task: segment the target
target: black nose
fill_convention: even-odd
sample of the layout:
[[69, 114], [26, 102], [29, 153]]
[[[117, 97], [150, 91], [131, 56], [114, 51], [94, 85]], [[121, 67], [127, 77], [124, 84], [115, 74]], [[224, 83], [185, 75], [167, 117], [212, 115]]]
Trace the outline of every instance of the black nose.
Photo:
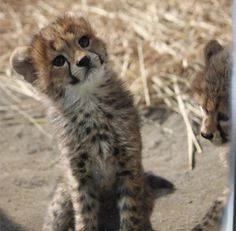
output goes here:
[[89, 56], [85, 56], [82, 58], [78, 61], [77, 61], [76, 65], [79, 67], [88, 67], [90, 64], [90, 57]]
[[213, 138], [213, 134], [212, 133], [206, 134], [208, 133], [201, 133], [202, 137], [206, 138], [204, 139], [212, 140]]

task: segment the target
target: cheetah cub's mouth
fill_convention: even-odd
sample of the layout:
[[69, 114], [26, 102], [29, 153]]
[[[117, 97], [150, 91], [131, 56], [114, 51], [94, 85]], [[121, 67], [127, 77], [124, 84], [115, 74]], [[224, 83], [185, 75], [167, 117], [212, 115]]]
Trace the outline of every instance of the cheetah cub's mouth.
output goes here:
[[96, 78], [96, 76], [100, 71], [100, 70], [104, 63], [104, 60], [98, 54], [94, 53], [91, 52], [83, 57], [77, 62], [76, 61], [76, 65], [72, 65], [70, 69], [70, 74], [69, 76], [70, 80], [70, 84], [74, 85], [79, 83], [83, 83], [85, 81], [90, 78]]

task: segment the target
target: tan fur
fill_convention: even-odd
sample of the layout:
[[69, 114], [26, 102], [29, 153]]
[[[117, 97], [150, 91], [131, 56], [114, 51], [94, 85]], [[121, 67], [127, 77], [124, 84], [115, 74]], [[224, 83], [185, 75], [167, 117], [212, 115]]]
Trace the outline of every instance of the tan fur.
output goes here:
[[[229, 141], [230, 127], [229, 120], [225, 127], [222, 120], [222, 114], [227, 117], [229, 117], [229, 96], [230, 88], [229, 90], [231, 66], [231, 60], [230, 47], [223, 47], [215, 40], [211, 40], [206, 46], [204, 51], [205, 63], [204, 70], [195, 80], [193, 84], [193, 92], [196, 100], [202, 108], [202, 116], [201, 133], [203, 137], [209, 139], [213, 144], [221, 145]], [[207, 213], [203, 218], [200, 224], [193, 228], [192, 231], [219, 231], [222, 223], [224, 209], [226, 205], [228, 194], [228, 189], [225, 189], [221, 196], [217, 198], [209, 209]], [[226, 148], [226, 153], [227, 162], [229, 158], [230, 150], [228, 145], [222, 147]], [[228, 166], [223, 159], [223, 165], [227, 167]], [[212, 134], [212, 138], [208, 138], [210, 134]]]
[[[146, 187], [141, 159], [141, 139], [137, 112], [133, 105], [133, 98], [129, 91], [125, 88], [124, 84], [110, 68], [104, 43], [96, 36], [88, 22], [83, 18], [78, 18], [70, 16], [64, 16], [42, 30], [34, 36], [30, 45], [24, 49], [24, 55], [21, 54], [21, 50], [16, 51], [11, 59], [13, 68], [22, 75], [45, 95], [51, 112], [51, 120], [56, 129], [65, 171], [62, 179], [58, 185], [49, 209], [43, 229], [45, 231], [62, 231], [67, 230], [73, 221], [70, 207], [73, 207], [75, 231], [115, 230], [124, 231], [141, 231], [152, 230], [149, 220], [152, 208], [152, 196], [148, 187]], [[111, 207], [114, 212], [119, 214], [118, 227], [114, 228], [106, 227], [107, 221], [102, 220], [104, 211], [108, 206], [103, 205], [110, 202], [115, 204]], [[62, 54], [67, 60], [65, 64], [59, 67], [54, 64], [55, 58]], [[78, 42], [83, 36], [87, 36], [90, 41], [89, 46], [83, 49]], [[90, 62], [89, 67], [77, 66], [85, 56], [89, 56]], [[26, 74], [20, 70], [28, 70]]]

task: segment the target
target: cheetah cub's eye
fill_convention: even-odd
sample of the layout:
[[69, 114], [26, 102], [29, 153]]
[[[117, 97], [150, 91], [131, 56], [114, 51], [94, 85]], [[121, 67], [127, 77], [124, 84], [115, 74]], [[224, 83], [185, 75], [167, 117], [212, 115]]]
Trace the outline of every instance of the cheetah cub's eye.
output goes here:
[[66, 58], [62, 55], [57, 56], [53, 61], [52, 64], [57, 67], [61, 67], [62, 66], [66, 63]]
[[90, 42], [90, 41], [89, 37], [85, 36], [83, 36], [78, 40], [80, 41], [78, 41], [80, 46], [83, 48], [87, 48], [89, 46]]

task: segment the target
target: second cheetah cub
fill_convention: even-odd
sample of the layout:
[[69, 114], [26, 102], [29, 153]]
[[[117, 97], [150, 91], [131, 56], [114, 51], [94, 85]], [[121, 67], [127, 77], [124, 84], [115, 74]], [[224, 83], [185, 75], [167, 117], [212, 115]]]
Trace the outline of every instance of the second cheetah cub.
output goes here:
[[[232, 64], [231, 49], [232, 49], [230, 45], [226, 46], [222, 46], [217, 40], [211, 40], [206, 45], [204, 51], [205, 63], [203, 71], [195, 80], [193, 83], [193, 92], [196, 100], [202, 109], [201, 135], [206, 139], [210, 140], [213, 144], [220, 145], [225, 148], [224, 166], [227, 167], [230, 154], [230, 145], [226, 142], [230, 141], [230, 132], [231, 128], [230, 119], [229, 96], [230, 90], [230, 79]], [[227, 202], [228, 192], [228, 188], [223, 191], [221, 196], [216, 199], [208, 210], [206, 214], [198, 225], [191, 230], [193, 231], [215, 231], [220, 230], [221, 224], [223, 220], [224, 210]]]
[[226, 142], [230, 140], [229, 133], [229, 128], [222, 122], [227, 122], [229, 119], [230, 110], [229, 109], [230, 77], [231, 73], [231, 54], [230, 52], [231, 48], [229, 45], [224, 47], [216, 40], [210, 40], [205, 47], [204, 52], [205, 63], [203, 71], [195, 80], [193, 83], [193, 88], [194, 96], [196, 100], [201, 107], [202, 113], [201, 135], [205, 138], [209, 140], [213, 143], [217, 145], [221, 145]]
[[[39, 31], [33, 38], [29, 46], [18, 48], [12, 55], [11, 62], [14, 69], [46, 96], [46, 100], [51, 109], [51, 118], [57, 132], [64, 169], [63, 177], [56, 190], [43, 229], [45, 231], [58, 231], [67, 230], [69, 223], [74, 222], [73, 226], [76, 231], [116, 230], [107, 227], [105, 222], [100, 219], [106, 208], [105, 204], [112, 198], [115, 198], [115, 203], [112, 209], [118, 211], [118, 231], [141, 231], [152, 230], [149, 220], [152, 208], [150, 191], [145, 185], [144, 173], [141, 158], [141, 143], [138, 116], [133, 104], [133, 99], [131, 94], [114, 72], [110, 69], [105, 44], [95, 34], [90, 25], [84, 18], [65, 15], [59, 18], [53, 23]], [[73, 206], [73, 214], [69, 208]], [[72, 215], [74, 220], [69, 219]]]

